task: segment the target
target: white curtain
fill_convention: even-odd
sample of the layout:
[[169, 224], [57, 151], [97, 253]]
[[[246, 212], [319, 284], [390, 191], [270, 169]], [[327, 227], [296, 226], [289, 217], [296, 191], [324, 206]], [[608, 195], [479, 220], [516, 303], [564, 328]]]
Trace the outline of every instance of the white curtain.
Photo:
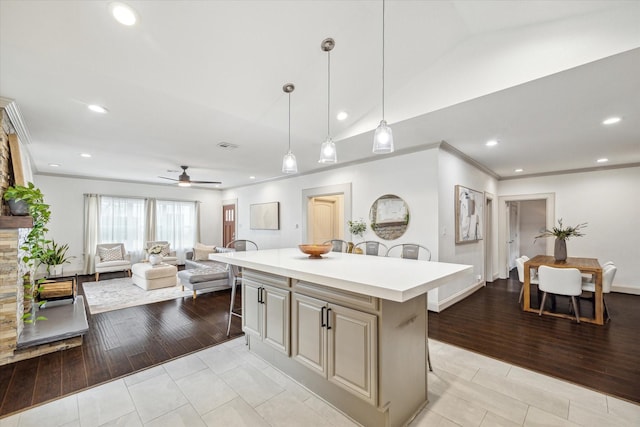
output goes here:
[[176, 251], [179, 263], [183, 263], [185, 259], [185, 253], [193, 248], [198, 227], [197, 222], [197, 206], [196, 202], [156, 200], [156, 240], [167, 241], [171, 244], [171, 248]]
[[99, 243], [123, 243], [126, 250], [130, 255], [132, 263], [136, 263], [145, 258], [144, 248], [145, 244], [145, 200], [134, 198], [101, 196], [100, 211]]
[[146, 246], [146, 242], [160, 240], [156, 238], [156, 199], [150, 198], [145, 200], [145, 216], [146, 220], [145, 235], [144, 240]]
[[95, 271], [94, 261], [96, 245], [98, 244], [99, 226], [100, 196], [95, 194], [84, 194], [84, 240], [83, 249], [84, 259], [84, 274], [93, 274]]

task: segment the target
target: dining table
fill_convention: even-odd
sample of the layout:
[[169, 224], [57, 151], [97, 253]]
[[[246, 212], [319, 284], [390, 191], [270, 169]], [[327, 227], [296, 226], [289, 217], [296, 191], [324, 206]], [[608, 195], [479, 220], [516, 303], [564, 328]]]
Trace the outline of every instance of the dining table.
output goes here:
[[[524, 262], [524, 299], [523, 310], [530, 312], [539, 312], [539, 308], [531, 308], [531, 295], [530, 291], [531, 285], [531, 269], [537, 270], [541, 266], [548, 266], [558, 268], [576, 268], [582, 273], [589, 274], [593, 276], [595, 280], [595, 301], [594, 318], [588, 317], [580, 316], [580, 321], [600, 325], [604, 325], [604, 309], [602, 279], [602, 268], [596, 258], [589, 258], [569, 257], [562, 261], [556, 260], [553, 256], [543, 255], [538, 255]], [[544, 314], [560, 317], [575, 319], [573, 315], [544, 310]]]

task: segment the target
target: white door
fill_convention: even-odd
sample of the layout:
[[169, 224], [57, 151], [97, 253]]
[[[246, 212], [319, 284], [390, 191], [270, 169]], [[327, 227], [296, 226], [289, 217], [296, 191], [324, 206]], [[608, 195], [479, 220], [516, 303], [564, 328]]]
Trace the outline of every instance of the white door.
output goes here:
[[508, 202], [508, 225], [507, 223], [508, 231], [508, 249], [507, 247], [508, 261], [507, 265], [509, 269], [515, 268], [515, 260], [519, 255], [519, 249], [520, 245], [519, 236], [519, 202]]

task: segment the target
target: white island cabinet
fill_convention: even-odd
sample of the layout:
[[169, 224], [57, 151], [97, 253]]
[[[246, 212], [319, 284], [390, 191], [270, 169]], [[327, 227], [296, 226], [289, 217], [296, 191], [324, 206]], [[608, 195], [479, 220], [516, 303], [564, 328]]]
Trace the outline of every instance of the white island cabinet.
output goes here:
[[321, 259], [310, 259], [296, 248], [211, 254], [210, 259], [243, 267], [243, 326], [251, 350], [361, 424], [367, 426], [404, 426], [427, 404], [427, 291], [448, 282], [472, 274], [472, 266], [330, 252]]

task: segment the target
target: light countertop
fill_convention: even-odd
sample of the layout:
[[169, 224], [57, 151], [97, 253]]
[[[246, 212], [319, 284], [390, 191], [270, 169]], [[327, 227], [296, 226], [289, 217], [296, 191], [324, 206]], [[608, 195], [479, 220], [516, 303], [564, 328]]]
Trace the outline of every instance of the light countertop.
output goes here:
[[265, 272], [323, 285], [340, 290], [344, 290], [398, 302], [404, 302], [452, 280], [472, 275], [472, 266], [466, 265], [386, 257], [368, 256], [355, 254], [332, 252], [322, 256], [322, 259], [310, 259], [297, 248], [285, 248], [254, 251], [221, 253], [210, 254], [209, 258], [213, 260]]

